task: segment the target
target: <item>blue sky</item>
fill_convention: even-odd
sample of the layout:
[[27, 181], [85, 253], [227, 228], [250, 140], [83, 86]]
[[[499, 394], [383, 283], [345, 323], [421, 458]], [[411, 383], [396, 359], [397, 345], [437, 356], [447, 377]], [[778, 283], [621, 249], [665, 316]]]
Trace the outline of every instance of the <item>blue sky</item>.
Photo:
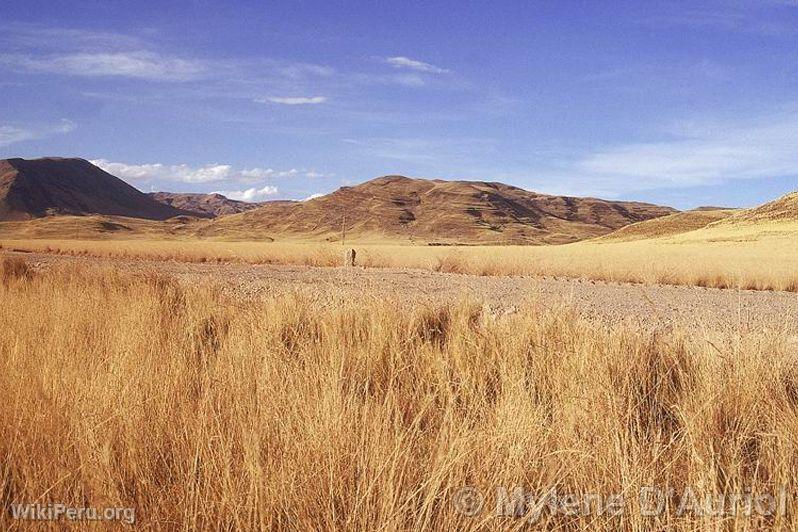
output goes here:
[[92, 160], [143, 190], [222, 192], [243, 199], [303, 198], [391, 172], [418, 177], [501, 181], [541, 192], [644, 200], [686, 208], [707, 204], [745, 206], [757, 204], [798, 188], [798, 0], [637, 1], [423, 2], [308, 2], [218, 1], [6, 0], [0, 6], [0, 157], [79, 156]]

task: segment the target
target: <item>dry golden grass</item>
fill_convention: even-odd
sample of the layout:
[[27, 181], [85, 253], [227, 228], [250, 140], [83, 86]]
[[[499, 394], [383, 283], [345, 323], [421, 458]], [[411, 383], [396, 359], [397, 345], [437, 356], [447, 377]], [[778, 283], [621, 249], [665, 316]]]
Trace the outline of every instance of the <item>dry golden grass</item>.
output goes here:
[[[560, 246], [427, 246], [384, 243], [350, 243], [358, 251], [358, 264], [367, 267], [417, 268], [443, 272], [479, 275], [525, 275], [564, 277], [649, 284], [664, 284], [727, 288], [798, 291], [798, 222], [727, 224], [723, 221], [702, 229], [663, 237], [632, 241], [590, 241]], [[261, 264], [295, 264], [315, 266], [341, 265], [344, 247], [338, 244], [311, 242], [227, 242], [196, 240], [167, 241], [151, 240], [75, 240], [9, 239], [0, 239], [0, 247], [15, 249], [110, 257], [198, 262], [233, 261]]]
[[[658, 517], [643, 517], [635, 501], [641, 486], [691, 488], [698, 494], [795, 492], [798, 461], [798, 372], [796, 347], [785, 334], [720, 332], [708, 339], [686, 331], [647, 332], [618, 328], [605, 330], [582, 321], [567, 310], [528, 309], [497, 318], [471, 303], [406, 311], [388, 301], [344, 302], [321, 310], [298, 298], [240, 305], [202, 286], [183, 287], [157, 274], [126, 276], [109, 271], [55, 269], [34, 275], [18, 263], [6, 262], [1, 266], [0, 301], [0, 495], [2, 503], [51, 502], [100, 507], [136, 507], [137, 525], [154, 529], [435, 530], [517, 529], [527, 526], [523, 518], [495, 517], [494, 489], [521, 485], [537, 492], [626, 494], [624, 516], [563, 516], [544, 512], [537, 524], [549, 528], [599, 530], [796, 528], [795, 512], [769, 517], [677, 515], [674, 506]], [[487, 508], [472, 518], [458, 513], [451, 500], [462, 486], [478, 487], [487, 498]], [[0, 529], [14, 525], [6, 511], [0, 517]]]

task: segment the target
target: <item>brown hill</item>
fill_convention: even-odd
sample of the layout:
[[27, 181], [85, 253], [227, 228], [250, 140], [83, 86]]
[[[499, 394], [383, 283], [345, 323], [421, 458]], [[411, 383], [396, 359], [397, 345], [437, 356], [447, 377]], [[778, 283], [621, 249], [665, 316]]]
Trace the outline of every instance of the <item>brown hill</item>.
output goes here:
[[248, 234], [252, 237], [283, 235], [340, 240], [344, 229], [347, 238], [368, 239], [397, 239], [447, 243], [491, 243], [524, 244], [565, 243], [603, 235], [628, 224], [674, 213], [674, 209], [643, 203], [545, 195], [499, 183], [413, 179], [401, 176], [386, 176], [352, 187], [344, 187], [330, 194], [304, 202], [274, 202], [244, 213], [217, 218], [202, 231], [210, 235], [233, 234]]
[[657, 218], [628, 225], [598, 239], [598, 241], [631, 241], [672, 236], [706, 227], [715, 222], [726, 219], [738, 212], [738, 209], [730, 209], [701, 207], [690, 211], [680, 212]]
[[245, 212], [260, 207], [263, 203], [252, 203], [230, 199], [218, 193], [210, 194], [155, 192], [148, 195], [159, 202], [201, 217], [214, 217]]
[[73, 215], [102, 214], [161, 220], [187, 213], [158, 202], [116, 177], [82, 159], [72, 158], [45, 158], [30, 160], [15, 158], [0, 161], [0, 220], [23, 220], [40, 217], [50, 214], [69, 214]]

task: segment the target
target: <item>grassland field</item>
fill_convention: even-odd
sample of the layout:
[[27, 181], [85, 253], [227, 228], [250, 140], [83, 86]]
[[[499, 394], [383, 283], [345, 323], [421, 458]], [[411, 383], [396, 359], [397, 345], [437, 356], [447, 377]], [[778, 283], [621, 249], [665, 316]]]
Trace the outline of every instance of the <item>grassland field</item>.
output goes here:
[[[136, 526], [148, 529], [432, 530], [518, 530], [529, 526], [563, 530], [709, 530], [796, 529], [794, 472], [798, 466], [798, 353], [790, 335], [776, 331], [647, 331], [621, 326], [607, 328], [583, 321], [568, 308], [526, 308], [505, 317], [485, 314], [480, 302], [400, 308], [389, 298], [341, 302], [320, 312], [309, 299], [284, 297], [243, 305], [202, 284], [184, 285], [155, 271], [132, 274], [94, 267], [64, 267], [35, 272], [17, 258], [0, 263], [0, 403], [0, 495], [4, 507], [19, 501], [66, 501], [83, 506], [136, 508]], [[549, 505], [540, 514], [497, 515], [498, 489], [519, 486], [538, 494], [622, 494], [622, 513], [566, 514]], [[786, 511], [776, 502], [769, 512], [714, 512], [702, 502], [691, 511], [681, 512], [679, 495], [668, 495], [659, 514], [646, 516], [638, 495], [647, 485], [692, 494], [703, 502], [722, 495], [788, 496]], [[465, 487], [485, 498], [477, 512], [457, 504]], [[0, 528], [14, 527], [7, 512], [0, 515]], [[50, 525], [69, 528], [68, 521]]]

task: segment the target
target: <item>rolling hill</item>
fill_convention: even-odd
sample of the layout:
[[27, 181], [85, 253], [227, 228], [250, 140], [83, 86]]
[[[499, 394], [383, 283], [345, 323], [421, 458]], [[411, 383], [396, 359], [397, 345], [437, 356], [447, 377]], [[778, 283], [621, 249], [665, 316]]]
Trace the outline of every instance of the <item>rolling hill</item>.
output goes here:
[[303, 202], [274, 202], [244, 213], [221, 217], [204, 226], [200, 234], [211, 235], [226, 234], [251, 237], [283, 235], [335, 241], [345, 238], [364, 240], [407, 240], [431, 243], [556, 244], [572, 242], [602, 235], [629, 224], [675, 213], [674, 209], [644, 203], [613, 201], [539, 194], [501, 183], [415, 179], [401, 176], [385, 176], [351, 187], [343, 187], [330, 194]]
[[793, 192], [754, 208], [737, 210], [733, 215], [724, 218], [695, 231], [678, 236], [680, 241], [696, 241], [733, 244], [737, 243], [766, 242], [775, 249], [779, 247], [793, 247], [795, 240], [798, 236], [798, 192]]
[[214, 217], [245, 212], [260, 207], [263, 203], [252, 203], [230, 199], [218, 193], [205, 194], [193, 193], [183, 193], [153, 192], [148, 195], [159, 202], [177, 209], [188, 212], [201, 217]]
[[777, 199], [754, 208], [743, 210], [733, 217], [728, 219], [727, 222], [732, 224], [750, 222], [793, 222], [798, 221], [798, 191], [784, 195]]
[[703, 207], [694, 210], [674, 213], [666, 216], [635, 223], [625, 226], [607, 235], [595, 239], [601, 242], [621, 242], [669, 237], [703, 228], [713, 223], [729, 218], [739, 211], [738, 209], [710, 208]]
[[734, 209], [702, 208], [630, 225], [594, 241], [604, 243], [656, 240], [669, 244], [695, 244], [699, 243], [729, 245], [740, 245], [751, 246], [756, 245], [769, 246], [773, 249], [792, 247], [798, 234], [798, 192], [793, 192], [757, 207], [746, 209]]
[[76, 158], [45, 158], [30, 160], [15, 158], [0, 161], [0, 220], [26, 220], [54, 214], [80, 215], [99, 214], [162, 220], [187, 213], [173, 207], [160, 203], [118, 178], [104, 171], [85, 160]]

